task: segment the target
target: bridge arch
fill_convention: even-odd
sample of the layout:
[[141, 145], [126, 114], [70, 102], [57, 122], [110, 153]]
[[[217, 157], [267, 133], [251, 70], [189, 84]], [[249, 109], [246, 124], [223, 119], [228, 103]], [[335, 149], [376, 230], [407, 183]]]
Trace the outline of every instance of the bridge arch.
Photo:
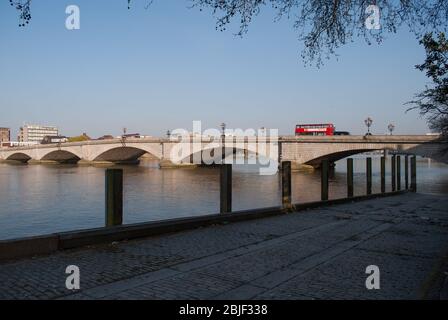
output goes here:
[[55, 150], [49, 152], [42, 157], [41, 160], [48, 161], [56, 161], [62, 163], [77, 163], [80, 159], [81, 161], [81, 157], [70, 151], [64, 150]]
[[320, 148], [306, 154], [306, 156], [302, 155], [302, 163], [315, 167], [319, 167], [322, 160], [325, 159], [329, 160], [331, 163], [353, 155], [368, 152], [382, 150], [395, 151], [404, 154], [419, 155], [417, 156], [429, 157], [439, 161], [446, 161], [447, 150], [443, 150], [438, 144], [429, 144], [425, 143], [419, 144], [403, 144], [399, 143], [387, 144], [371, 144], [369, 143], [364, 145], [358, 144], [345, 145], [347, 144], [334, 145], [329, 148]]
[[17, 152], [8, 156], [5, 160], [16, 161], [27, 163], [30, 159], [31, 161], [32, 157], [25, 153], [21, 152]]
[[[221, 162], [222, 154], [222, 146], [213, 146], [207, 145], [199, 150], [192, 152], [187, 153], [189, 154], [184, 155], [180, 161], [182, 163], [190, 163], [194, 162], [196, 164], [200, 158], [202, 164], [218, 164]], [[250, 155], [254, 155], [258, 158], [259, 157], [263, 157], [269, 160], [269, 157], [262, 153], [258, 151], [256, 146], [251, 147], [243, 146], [239, 146], [227, 147], [225, 150], [225, 154], [226, 158], [234, 155], [240, 152], [243, 152], [244, 158], [248, 158]], [[277, 151], [275, 155], [277, 157]]]
[[330, 153], [314, 158], [304, 163], [307, 165], [310, 165], [314, 167], [319, 167], [322, 160], [328, 160], [331, 162], [335, 162], [337, 161], [353, 155], [362, 153], [380, 150], [385, 150], [381, 148], [379, 149], [357, 149], [340, 151], [332, 153]]
[[131, 162], [136, 161], [143, 155], [147, 153], [153, 154], [142, 148], [126, 146], [122, 146], [118, 147], [114, 147], [106, 150], [103, 150], [93, 157], [93, 161], [121, 162]]

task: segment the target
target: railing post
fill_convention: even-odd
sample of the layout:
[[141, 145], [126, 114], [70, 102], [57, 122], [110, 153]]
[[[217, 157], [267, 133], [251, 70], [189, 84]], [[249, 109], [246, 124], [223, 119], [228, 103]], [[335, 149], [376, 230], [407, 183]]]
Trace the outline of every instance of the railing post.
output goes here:
[[405, 159], [405, 189], [408, 190], [409, 188], [409, 156], [407, 155], [406, 154]]
[[348, 158], [347, 161], [347, 197], [350, 198], [354, 196], [354, 192], [353, 175], [353, 160], [352, 158]]
[[391, 158], [391, 176], [392, 188], [392, 192], [396, 191], [396, 155], [393, 155]]
[[105, 180], [105, 191], [106, 201], [105, 224], [107, 227], [121, 225], [123, 221], [123, 169], [106, 169]]
[[282, 204], [283, 208], [291, 208], [291, 161], [284, 161], [280, 164], [282, 165], [281, 169], [282, 185]]
[[366, 191], [367, 195], [371, 195], [372, 193], [372, 159], [373, 158], [370, 157], [366, 158]]
[[417, 190], [416, 171], [416, 156], [412, 156], [411, 159], [411, 190], [412, 192], [416, 192]]
[[380, 165], [381, 183], [381, 193], [385, 193], [386, 191], [385, 170], [386, 172], [386, 157], [384, 156], [382, 156], [380, 161], [381, 161]]
[[323, 201], [328, 200], [329, 182], [329, 161], [327, 160], [322, 160], [321, 165], [321, 200]]
[[232, 211], [232, 164], [222, 164], [220, 170], [220, 213], [228, 213]]
[[397, 180], [396, 187], [397, 185], [397, 190], [400, 191], [401, 189], [401, 158], [398, 154], [396, 161], [397, 170], [396, 172]]

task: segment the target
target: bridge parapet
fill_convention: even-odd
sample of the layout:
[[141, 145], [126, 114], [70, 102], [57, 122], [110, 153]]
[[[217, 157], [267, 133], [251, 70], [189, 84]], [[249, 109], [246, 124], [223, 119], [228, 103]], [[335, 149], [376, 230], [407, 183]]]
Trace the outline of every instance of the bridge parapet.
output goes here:
[[428, 142], [447, 143], [448, 141], [444, 138], [440, 136], [422, 135], [372, 135], [368, 136], [364, 135], [348, 135], [346, 136], [281, 136], [280, 139], [281, 142], [303, 142], [326, 143], [344, 143], [348, 142], [371, 143], [421, 143]]
[[[252, 153], [259, 153], [263, 148], [262, 144], [271, 144], [278, 145], [279, 153], [274, 155], [277, 161], [279, 156], [282, 161], [291, 161], [297, 164], [307, 164], [315, 166], [323, 159], [334, 161], [358, 153], [369, 151], [385, 149], [430, 157], [443, 162], [448, 162], [448, 142], [437, 136], [417, 135], [374, 135], [370, 136], [282, 136], [278, 138], [264, 137], [225, 137], [225, 147], [239, 148]], [[173, 138], [136, 138], [101, 140], [55, 144], [41, 145], [26, 147], [0, 148], [0, 159], [7, 160], [16, 160], [25, 162], [29, 160], [39, 161], [44, 160], [61, 162], [82, 160], [86, 162], [99, 161], [109, 161], [116, 162], [133, 160], [148, 152], [162, 161], [172, 161], [172, 149], [178, 142], [186, 142], [185, 137]], [[210, 148], [210, 143], [216, 142], [221, 143], [223, 137], [191, 137], [188, 143], [200, 142], [199, 151], [204, 152]]]
[[439, 161], [448, 162], [448, 141], [443, 140], [439, 137], [418, 135], [412, 136], [361, 136], [299, 137], [292, 137], [281, 140], [282, 146], [282, 160], [287, 160], [295, 162], [297, 164], [304, 164], [318, 167], [323, 159], [333, 162], [354, 154], [378, 150], [393, 150], [401, 153], [418, 155], [432, 158]]

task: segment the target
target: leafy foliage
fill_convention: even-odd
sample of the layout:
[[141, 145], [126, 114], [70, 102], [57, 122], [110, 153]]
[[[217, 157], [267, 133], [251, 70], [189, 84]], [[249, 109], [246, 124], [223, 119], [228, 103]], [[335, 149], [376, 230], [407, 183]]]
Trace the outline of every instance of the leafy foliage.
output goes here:
[[79, 136], [71, 137], [68, 138], [68, 142], [79, 142], [91, 140], [91, 138], [87, 135], [84, 133], [83, 134]]
[[[352, 41], [356, 37], [363, 37], [368, 44], [374, 42], [381, 43], [386, 33], [395, 33], [400, 26], [407, 25], [415, 34], [419, 38], [424, 34], [430, 31], [442, 31], [446, 29], [448, 24], [448, 1], [444, 0], [190, 0], [195, 7], [211, 9], [213, 14], [217, 17], [217, 30], [225, 30], [231, 21], [235, 19], [239, 20], [240, 26], [238, 36], [246, 33], [251, 22], [260, 12], [263, 7], [269, 5], [276, 11], [276, 20], [284, 17], [293, 19], [293, 26], [298, 34], [298, 38], [305, 45], [301, 55], [306, 63], [312, 62], [321, 65], [324, 59], [335, 55], [338, 48]], [[380, 30], [369, 30], [365, 26], [367, 16], [366, 8], [373, 3], [380, 8], [381, 26]]]
[[415, 96], [415, 100], [408, 102], [414, 106], [409, 109], [418, 109], [421, 115], [427, 117], [431, 129], [442, 133], [448, 135], [448, 41], [443, 33], [439, 33], [435, 39], [433, 33], [427, 33], [420, 42], [425, 47], [426, 53], [426, 59], [424, 63], [416, 66], [420, 71], [424, 71], [428, 77], [432, 80], [432, 85], [420, 93]]
[[28, 24], [31, 19], [31, 15], [30, 10], [31, 0], [9, 0], [11, 6], [15, 7], [15, 9], [19, 11], [19, 27], [23, 27], [27, 24]]

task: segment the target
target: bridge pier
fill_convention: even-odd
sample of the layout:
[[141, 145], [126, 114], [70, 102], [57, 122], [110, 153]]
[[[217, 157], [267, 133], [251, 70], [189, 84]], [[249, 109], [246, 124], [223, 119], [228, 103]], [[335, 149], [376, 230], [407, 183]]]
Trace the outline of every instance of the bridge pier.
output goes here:
[[88, 160], [84, 159], [82, 159], [77, 162], [78, 165], [82, 165], [86, 166], [93, 165], [93, 161]]
[[141, 162], [140, 161], [139, 159], [131, 160], [109, 161], [101, 160], [90, 160], [82, 159], [78, 161], [77, 162], [78, 165], [91, 166], [96, 166], [94, 165], [103, 166], [122, 165], [137, 165]]
[[[297, 172], [298, 171], [312, 171], [316, 168], [312, 166], [311, 165], [303, 164], [297, 162], [291, 161], [291, 171]], [[278, 165], [281, 166], [281, 164]]]
[[189, 163], [175, 163], [170, 160], [164, 159], [159, 161], [159, 166], [162, 170], [163, 169], [186, 168], [195, 168], [199, 165], [195, 164]]
[[46, 164], [49, 165], [59, 164], [64, 163], [54, 160], [41, 160], [31, 159], [26, 162], [30, 165]]
[[0, 163], [10, 164], [14, 165], [15, 164], [19, 165], [20, 164], [25, 165], [23, 164], [27, 164], [28, 160], [10, 160], [0, 159]]
[[[307, 172], [321, 169], [321, 167], [320, 163], [318, 164], [311, 164], [301, 163], [296, 161], [286, 160], [282, 160], [282, 163], [286, 161], [290, 161], [291, 163], [291, 171], [296, 172], [307, 171]], [[331, 161], [329, 161], [329, 168], [333, 168], [336, 166], [335, 162]], [[281, 163], [279, 163], [279, 170], [281, 167]]]

